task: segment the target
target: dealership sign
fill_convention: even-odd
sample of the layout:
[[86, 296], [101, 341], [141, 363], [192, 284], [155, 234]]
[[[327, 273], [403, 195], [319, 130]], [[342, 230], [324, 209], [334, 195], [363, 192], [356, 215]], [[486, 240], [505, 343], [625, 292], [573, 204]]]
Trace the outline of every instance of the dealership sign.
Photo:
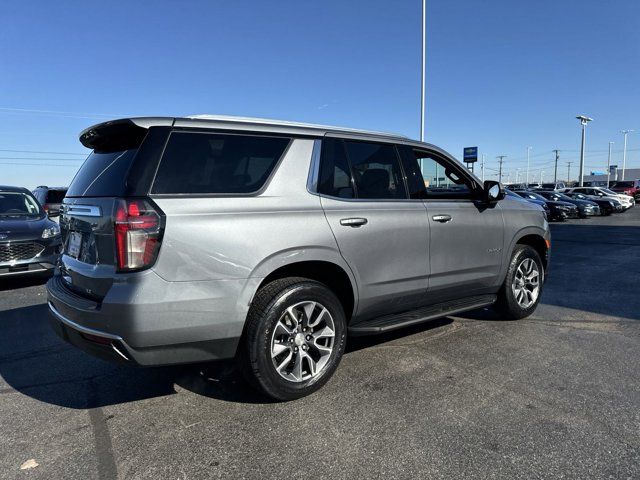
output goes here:
[[472, 163], [477, 162], [478, 156], [478, 147], [465, 147], [463, 150], [463, 159], [465, 163]]

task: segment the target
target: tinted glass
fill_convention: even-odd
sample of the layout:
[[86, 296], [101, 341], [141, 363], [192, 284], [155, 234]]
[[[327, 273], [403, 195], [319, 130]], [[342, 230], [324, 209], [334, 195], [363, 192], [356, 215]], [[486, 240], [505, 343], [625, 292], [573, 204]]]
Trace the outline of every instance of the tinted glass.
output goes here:
[[83, 164], [72, 181], [66, 194], [69, 197], [77, 197], [86, 196], [90, 197], [109, 196], [119, 196], [123, 194], [124, 187], [128, 170], [137, 151], [136, 149], [117, 152], [105, 153], [91, 153]]
[[472, 194], [472, 186], [471, 182], [468, 178], [461, 175], [457, 169], [453, 167], [443, 159], [431, 153], [415, 150], [413, 150], [414, 156], [420, 166], [426, 190], [426, 198], [467, 199], [471, 198]]
[[151, 191], [157, 194], [239, 194], [255, 192], [263, 186], [290, 142], [290, 138], [240, 135], [196, 133], [186, 132], [173, 132], [170, 136]]
[[370, 199], [390, 199], [407, 198], [400, 166], [394, 145], [352, 141], [344, 141], [356, 188], [357, 198]]
[[25, 216], [40, 216], [42, 212], [38, 203], [34, 197], [21, 192], [0, 192], [0, 217]]
[[418, 161], [413, 151], [410, 147], [399, 145], [398, 149], [405, 174], [410, 198], [415, 199], [421, 199], [426, 198], [426, 189], [424, 179], [422, 175]]
[[46, 190], [37, 190], [33, 192], [33, 194], [38, 201], [38, 202], [42, 204], [47, 203], [45, 202], [46, 194]]
[[345, 152], [343, 143], [341, 140], [330, 138], [325, 138], [322, 143], [322, 149], [320, 171], [318, 185], [318, 193], [341, 198], [354, 198], [354, 193], [351, 180], [350, 171]]
[[47, 194], [47, 199], [46, 203], [50, 203], [54, 204], [61, 203], [65, 196], [66, 192], [67, 191], [61, 190], [49, 190]]

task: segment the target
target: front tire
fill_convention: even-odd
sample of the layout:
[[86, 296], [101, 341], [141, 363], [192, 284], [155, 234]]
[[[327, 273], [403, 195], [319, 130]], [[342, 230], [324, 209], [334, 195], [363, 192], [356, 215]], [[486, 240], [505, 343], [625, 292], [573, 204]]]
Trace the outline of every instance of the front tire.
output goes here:
[[258, 291], [249, 311], [243, 347], [243, 372], [248, 381], [256, 388], [271, 398], [282, 401], [297, 399], [310, 394], [322, 387], [334, 373], [344, 352], [346, 341], [346, 319], [342, 305], [334, 293], [323, 284], [313, 280], [295, 277], [279, 279], [267, 284]]
[[516, 245], [510, 261], [506, 277], [499, 293], [495, 307], [506, 319], [513, 320], [525, 318], [534, 312], [539, 302], [544, 281], [544, 268], [539, 254], [535, 249], [527, 245]]

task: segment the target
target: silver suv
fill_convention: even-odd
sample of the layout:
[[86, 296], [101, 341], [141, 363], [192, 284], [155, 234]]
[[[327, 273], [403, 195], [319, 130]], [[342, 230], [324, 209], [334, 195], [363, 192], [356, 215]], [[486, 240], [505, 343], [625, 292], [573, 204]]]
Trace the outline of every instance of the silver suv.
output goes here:
[[538, 303], [549, 261], [550, 235], [542, 208], [521, 199], [507, 198], [498, 182], [481, 182], [440, 148], [396, 135], [323, 126], [240, 118], [201, 116], [181, 118], [135, 118], [105, 122], [82, 131], [79, 141], [93, 151], [74, 178], [64, 200], [60, 222], [64, 244], [58, 272], [47, 284], [53, 326], [61, 337], [80, 348], [102, 358], [138, 366], [184, 363], [236, 358], [250, 382], [267, 395], [280, 400], [296, 399], [321, 387], [336, 370], [349, 336], [378, 334], [435, 318], [495, 304], [502, 318], [517, 319], [532, 314]]

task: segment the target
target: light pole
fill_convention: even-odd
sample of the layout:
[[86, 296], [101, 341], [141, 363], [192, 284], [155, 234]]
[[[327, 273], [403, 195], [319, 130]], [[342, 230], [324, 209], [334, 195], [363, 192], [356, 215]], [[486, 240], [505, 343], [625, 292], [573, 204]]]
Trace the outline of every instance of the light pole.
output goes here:
[[579, 181], [579, 186], [581, 187], [583, 186], [584, 168], [585, 148], [586, 138], [586, 124], [594, 119], [587, 117], [583, 115], [578, 115], [580, 116], [576, 116], [576, 119], [580, 120], [582, 127], [581, 150], [580, 158]]
[[532, 148], [533, 147], [529, 146], [527, 148], [527, 161], [526, 180], [527, 187], [528, 189], [529, 177], [530, 159], [530, 152]]
[[484, 169], [485, 161], [485, 154], [482, 154], [481, 167], [481, 179], [484, 184], [485, 178], [485, 173]]
[[499, 180], [498, 180], [501, 184], [502, 180], [502, 167], [504, 159], [505, 157], [506, 159], [506, 155], [502, 155], [496, 157], [499, 161], [499, 175], [498, 173]]
[[610, 141], [609, 144], [608, 154], [607, 169], [607, 188], [609, 188], [610, 182], [610, 174], [611, 168], [610, 170], [611, 160], [611, 154], [613, 142]]
[[626, 157], [627, 155], [627, 137], [628, 133], [634, 132], [634, 130], [622, 130], [621, 132], [624, 136], [623, 156], [622, 175], [622, 179], [620, 180], [624, 181], [625, 179]]
[[422, 0], [422, 41], [421, 45], [422, 57], [421, 82], [421, 110], [420, 133], [420, 140], [424, 141], [425, 108], [425, 79], [426, 57], [426, 0]]

